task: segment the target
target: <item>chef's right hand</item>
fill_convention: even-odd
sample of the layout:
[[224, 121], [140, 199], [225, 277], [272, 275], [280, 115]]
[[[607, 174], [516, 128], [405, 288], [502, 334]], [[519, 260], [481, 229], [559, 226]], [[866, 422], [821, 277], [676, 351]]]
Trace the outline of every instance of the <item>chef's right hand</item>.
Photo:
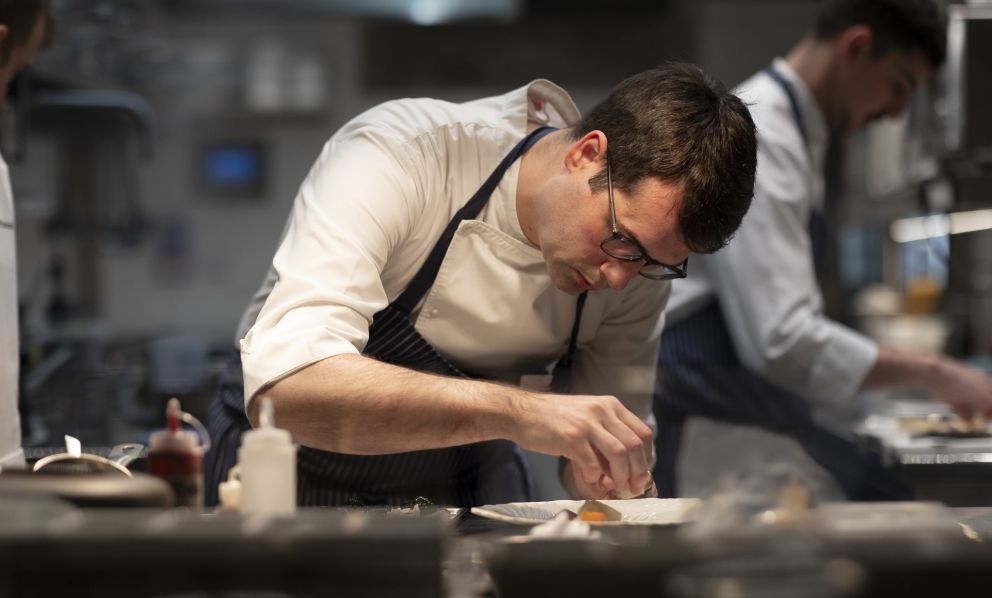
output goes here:
[[653, 436], [650, 428], [613, 396], [537, 394], [518, 402], [514, 408], [515, 432], [510, 439], [526, 449], [548, 454], [563, 456], [570, 460], [575, 470], [576, 490], [581, 494], [598, 494], [602, 492], [619, 496], [633, 496], [642, 494], [651, 481], [650, 469]]
[[935, 398], [949, 405], [955, 413], [967, 419], [977, 416], [986, 417], [992, 416], [992, 375], [953, 359], [943, 357], [938, 360], [936, 370], [938, 375], [934, 376], [931, 390]]

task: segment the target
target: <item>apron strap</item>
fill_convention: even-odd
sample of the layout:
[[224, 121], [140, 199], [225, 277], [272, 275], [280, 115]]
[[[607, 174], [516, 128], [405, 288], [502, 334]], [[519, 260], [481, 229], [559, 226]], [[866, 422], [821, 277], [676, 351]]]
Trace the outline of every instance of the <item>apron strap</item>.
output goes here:
[[802, 114], [795, 92], [791, 84], [773, 66], [769, 66], [765, 71], [783, 90], [788, 98], [796, 125], [804, 142], [807, 155], [811, 152], [809, 144], [809, 140]]
[[[829, 248], [830, 229], [822, 209], [814, 207], [810, 212], [808, 227], [813, 253], [814, 266], [817, 273], [822, 273], [826, 267]], [[773, 66], [769, 66], [765, 71], [783, 90], [786, 94], [790, 104], [796, 125], [804, 142], [807, 155], [812, 165], [812, 152], [802, 115], [794, 89], [791, 83], [777, 70]]]
[[514, 162], [536, 142], [556, 129], [552, 127], [542, 127], [535, 130], [522, 139], [499, 164], [473, 196], [454, 216], [436, 243], [424, 264], [411, 281], [407, 288], [392, 304], [408, 316], [434, 283], [447, 251], [456, 231], [463, 220], [475, 218], [481, 211], [498, 185], [505, 173]]
[[569, 344], [566, 352], [559, 360], [555, 366], [553, 373], [552, 384], [552, 390], [559, 393], [566, 394], [571, 390], [571, 369], [574, 355], [576, 350], [578, 334], [580, 327], [581, 319], [588, 292], [584, 290], [577, 298], [575, 316], [573, 322]]

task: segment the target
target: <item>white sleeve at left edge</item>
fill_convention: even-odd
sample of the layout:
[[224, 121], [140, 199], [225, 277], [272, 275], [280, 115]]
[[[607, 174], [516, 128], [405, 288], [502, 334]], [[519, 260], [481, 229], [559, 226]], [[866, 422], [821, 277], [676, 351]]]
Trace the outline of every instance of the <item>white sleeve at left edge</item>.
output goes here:
[[24, 458], [21, 448], [21, 433], [18, 407], [19, 351], [17, 297], [16, 245], [15, 236], [15, 213], [7, 166], [0, 155], [0, 466], [14, 467], [23, 466]]

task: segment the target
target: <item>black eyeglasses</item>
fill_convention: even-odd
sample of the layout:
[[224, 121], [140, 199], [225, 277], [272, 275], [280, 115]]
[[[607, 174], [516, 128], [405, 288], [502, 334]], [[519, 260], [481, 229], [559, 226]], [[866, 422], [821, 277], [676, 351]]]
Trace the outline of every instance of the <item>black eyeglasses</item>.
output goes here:
[[617, 226], [611, 171], [609, 159], [607, 158], [608, 191], [610, 206], [612, 230], [612, 235], [601, 242], [600, 246], [603, 252], [609, 256], [622, 261], [645, 261], [638, 273], [643, 277], [653, 280], [668, 280], [679, 279], [687, 277], [687, 258], [680, 264], [676, 266], [668, 265], [652, 259], [638, 242], [621, 234]]

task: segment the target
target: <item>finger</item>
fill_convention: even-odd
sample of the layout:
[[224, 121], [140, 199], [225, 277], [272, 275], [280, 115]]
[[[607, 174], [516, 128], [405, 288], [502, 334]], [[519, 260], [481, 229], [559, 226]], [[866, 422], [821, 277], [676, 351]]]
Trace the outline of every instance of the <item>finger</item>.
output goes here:
[[618, 456], [626, 464], [627, 472], [626, 483], [622, 483], [618, 475], [614, 476], [617, 483], [617, 490], [622, 498], [625, 498], [639, 494], [649, 479], [648, 466], [644, 456], [643, 447], [641, 441], [634, 432], [618, 420], [604, 422], [605, 429], [618, 440], [623, 447], [623, 453]]
[[638, 417], [620, 404], [620, 408], [617, 413], [618, 418], [635, 433], [640, 440], [644, 449], [646, 462], [650, 462], [652, 453], [651, 451], [653, 443], [654, 435], [650, 427], [646, 424]]
[[584, 441], [575, 454], [565, 456], [571, 460], [573, 469], [576, 475], [576, 479], [580, 480], [590, 487], [597, 484], [602, 475], [606, 472], [601, 463], [601, 457], [590, 443]]
[[593, 444], [595, 448], [604, 458], [606, 462], [606, 471], [608, 471], [616, 489], [621, 490], [628, 488], [631, 464], [627, 447], [612, 433], [604, 426], [593, 431]]
[[963, 404], [955, 404], [951, 406], [952, 412], [961, 418], [965, 420], [970, 420], [972, 417], [974, 412], [973, 408], [969, 405]]
[[597, 459], [598, 465], [601, 470], [604, 477], [612, 477], [609, 461], [594, 445], [592, 449]]
[[651, 436], [652, 432], [649, 426], [645, 423], [635, 414], [628, 409], [618, 400], [618, 405], [617, 416], [621, 419], [642, 438], [646, 438]]
[[601, 474], [595, 482], [590, 483], [579, 477], [573, 467], [573, 477], [574, 487], [580, 497], [587, 499], [601, 499], [607, 497], [611, 492], [608, 488], [604, 487], [604, 483], [607, 479], [606, 474]]
[[621, 409], [614, 426], [607, 425], [609, 430], [627, 446], [630, 462], [630, 492], [634, 495], [638, 495], [649, 482], [652, 450], [653, 435], [650, 428], [634, 415], [625, 409]]
[[607, 460], [600, 452], [594, 449], [601, 468], [604, 471], [597, 483], [607, 491], [610, 492], [617, 490], [617, 486]]
[[658, 492], [656, 484], [653, 479], [652, 479], [649, 485], [646, 489], [643, 494], [643, 498], [658, 498]]
[[601, 483], [597, 483], [585, 491], [585, 496], [594, 500], [601, 500], [610, 498], [613, 494], [613, 490], [608, 489]]
[[578, 497], [585, 499], [599, 499], [607, 495], [609, 491], [602, 486], [601, 481], [604, 475], [601, 471], [594, 479], [590, 480], [583, 474], [582, 470], [575, 461], [570, 461], [569, 472], [567, 475], [571, 476], [571, 484]]

